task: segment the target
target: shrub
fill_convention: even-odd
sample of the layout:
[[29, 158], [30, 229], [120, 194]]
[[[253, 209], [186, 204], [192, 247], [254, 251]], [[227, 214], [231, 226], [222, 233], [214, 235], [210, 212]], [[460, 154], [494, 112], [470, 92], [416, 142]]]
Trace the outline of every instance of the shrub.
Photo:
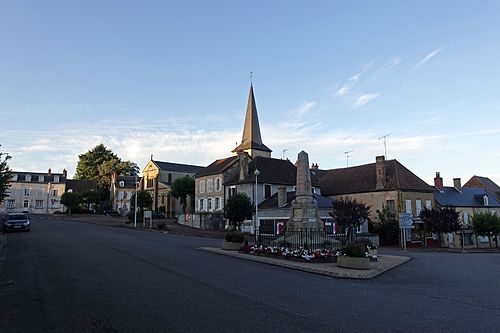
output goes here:
[[343, 255], [351, 257], [366, 257], [366, 247], [362, 244], [357, 243], [353, 243], [345, 246], [341, 249], [341, 255]]
[[227, 242], [242, 243], [245, 241], [245, 236], [239, 232], [233, 231], [231, 231], [227, 233], [226, 232], [225, 239]]

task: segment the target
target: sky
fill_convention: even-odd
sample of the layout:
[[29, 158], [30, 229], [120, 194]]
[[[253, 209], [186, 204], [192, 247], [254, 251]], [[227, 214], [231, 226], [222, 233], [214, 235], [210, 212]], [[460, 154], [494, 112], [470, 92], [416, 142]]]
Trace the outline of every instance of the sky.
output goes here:
[[0, 1], [0, 151], [11, 154], [10, 166], [13, 170], [38, 172], [67, 170], [73, 176], [79, 156], [101, 142], [124, 160], [133, 160], [143, 169], [152, 154], [155, 160], [206, 166], [216, 159], [227, 157], [241, 140], [251, 71], [263, 142], [273, 150], [273, 157], [294, 160], [302, 149], [308, 152], [310, 161], [325, 170], [347, 166], [346, 152], [350, 151], [349, 166], [371, 163], [385, 152], [382, 136], [386, 135], [387, 159], [396, 159], [431, 185], [436, 172], [440, 172], [445, 184], [451, 186], [454, 178], [462, 178], [462, 184], [474, 175], [487, 176], [500, 185], [500, 1], [299, 1], [11, 1]]

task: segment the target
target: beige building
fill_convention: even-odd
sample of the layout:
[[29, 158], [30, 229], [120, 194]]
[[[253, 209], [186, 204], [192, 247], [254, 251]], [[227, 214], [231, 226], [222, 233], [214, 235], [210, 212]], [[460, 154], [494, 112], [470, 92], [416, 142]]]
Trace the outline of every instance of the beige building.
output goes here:
[[316, 170], [323, 195], [333, 200], [347, 197], [366, 204], [370, 206], [370, 219], [378, 222], [377, 210], [381, 210], [385, 206], [397, 216], [401, 213], [409, 213], [413, 214], [414, 229], [407, 233], [407, 241], [409, 246], [417, 246], [424, 245], [426, 237], [429, 242], [433, 239], [432, 235], [425, 235], [419, 217], [420, 211], [425, 208], [430, 208], [434, 206], [434, 196], [435, 188], [429, 185], [396, 160], [385, 160], [384, 156], [376, 156], [376, 163], [338, 169], [326, 170]]
[[[153, 210], [158, 211], [162, 206], [165, 207], [165, 212], [168, 217], [176, 217], [181, 211], [181, 205], [179, 200], [171, 196], [170, 189], [173, 182], [177, 179], [187, 176], [194, 177], [195, 174], [203, 168], [199, 166], [156, 161], [151, 158], [146, 165], [143, 171], [143, 176], [141, 182], [141, 188], [149, 192], [153, 199]], [[188, 203], [191, 201], [188, 198]]]
[[110, 193], [110, 199], [113, 209], [114, 210], [124, 215], [128, 214], [131, 209], [131, 198], [133, 194], [136, 190], [136, 186], [140, 181], [140, 177], [130, 176], [124, 176], [116, 175], [116, 173], [113, 173], [111, 178]]
[[9, 213], [12, 212], [25, 212], [33, 214], [50, 214], [59, 211], [63, 211], [64, 207], [60, 202], [61, 195], [65, 192], [65, 186], [67, 174], [66, 169], [61, 173], [52, 173], [50, 168], [47, 173], [31, 172], [22, 172], [12, 171], [12, 177], [10, 181], [10, 186], [8, 196], [0, 205], [0, 211]]

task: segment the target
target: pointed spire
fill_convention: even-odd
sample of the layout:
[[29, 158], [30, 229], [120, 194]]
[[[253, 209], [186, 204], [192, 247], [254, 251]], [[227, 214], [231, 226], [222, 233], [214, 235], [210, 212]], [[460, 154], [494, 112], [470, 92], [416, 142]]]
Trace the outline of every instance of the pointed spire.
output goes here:
[[235, 152], [246, 150], [250, 150], [249, 154], [253, 156], [252, 150], [257, 150], [269, 153], [272, 151], [268, 147], [263, 144], [261, 136], [259, 123], [257, 110], [254, 95], [253, 89], [253, 85], [251, 82], [248, 100], [244, 126], [241, 144], [232, 151]]

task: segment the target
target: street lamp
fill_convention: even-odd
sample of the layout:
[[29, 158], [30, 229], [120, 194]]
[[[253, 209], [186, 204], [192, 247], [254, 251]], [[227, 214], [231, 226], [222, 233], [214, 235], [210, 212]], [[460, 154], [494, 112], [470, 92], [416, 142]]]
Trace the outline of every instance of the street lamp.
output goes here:
[[256, 212], [254, 224], [254, 233], [256, 236], [257, 238], [257, 230], [256, 232], [258, 217], [258, 198], [257, 183], [260, 172], [258, 169], [255, 169], [254, 173], [255, 177], [255, 198], [254, 200]]
[[137, 174], [135, 177], [135, 198], [134, 215], [134, 228], [137, 228], [137, 205], [138, 187]]

